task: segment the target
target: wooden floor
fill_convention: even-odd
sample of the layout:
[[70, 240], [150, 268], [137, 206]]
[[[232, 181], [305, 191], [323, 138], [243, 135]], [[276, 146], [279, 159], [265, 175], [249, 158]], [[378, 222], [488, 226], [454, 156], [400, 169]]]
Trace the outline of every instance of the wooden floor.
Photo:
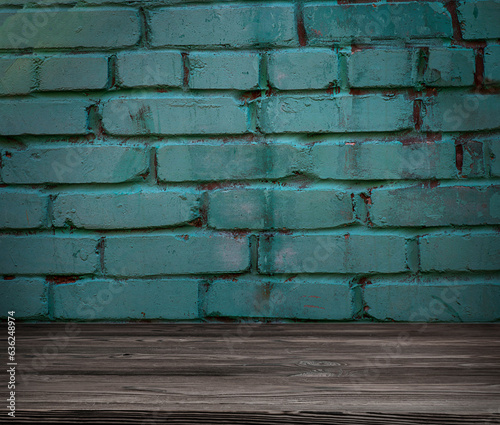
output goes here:
[[141, 424], [145, 423], [194, 424], [500, 424], [500, 325], [492, 324], [409, 324], [304, 324], [73, 324], [70, 329], [63, 324], [17, 324], [16, 332], [17, 364], [16, 423], [36, 423], [53, 422]]

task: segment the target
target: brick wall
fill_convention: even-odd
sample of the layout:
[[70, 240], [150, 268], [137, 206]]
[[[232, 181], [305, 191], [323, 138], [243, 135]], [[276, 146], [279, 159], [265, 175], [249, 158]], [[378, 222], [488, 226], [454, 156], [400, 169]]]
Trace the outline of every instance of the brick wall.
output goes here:
[[500, 317], [500, 1], [429, 1], [221, 2], [92, 0], [0, 1], [0, 276], [0, 316], [13, 308], [20, 319], [127, 320], [131, 319], [218, 320], [223, 317], [335, 320], [492, 321]]

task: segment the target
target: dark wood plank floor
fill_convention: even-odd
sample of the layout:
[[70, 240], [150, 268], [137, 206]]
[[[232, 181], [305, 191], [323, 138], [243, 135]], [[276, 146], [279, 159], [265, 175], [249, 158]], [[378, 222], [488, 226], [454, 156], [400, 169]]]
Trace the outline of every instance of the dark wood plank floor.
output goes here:
[[17, 324], [17, 352], [18, 374], [16, 422], [23, 423], [73, 420], [77, 423], [280, 424], [500, 424], [500, 324], [304, 324], [133, 324]]

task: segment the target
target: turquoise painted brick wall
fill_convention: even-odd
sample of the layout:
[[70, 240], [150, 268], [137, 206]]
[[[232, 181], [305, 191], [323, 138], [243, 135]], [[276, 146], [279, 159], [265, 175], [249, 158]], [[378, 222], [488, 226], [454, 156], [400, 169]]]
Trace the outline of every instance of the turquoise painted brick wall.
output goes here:
[[20, 320], [278, 320], [499, 321], [500, 315], [500, 0], [392, 1], [73, 0], [1, 0], [0, 13], [0, 318], [13, 309]]

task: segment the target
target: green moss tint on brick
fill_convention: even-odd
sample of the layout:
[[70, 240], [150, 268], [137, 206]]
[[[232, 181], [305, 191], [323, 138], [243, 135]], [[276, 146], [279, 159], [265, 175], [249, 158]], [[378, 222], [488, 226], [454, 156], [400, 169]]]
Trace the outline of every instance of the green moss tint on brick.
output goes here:
[[152, 0], [51, 0], [35, 5], [19, 0], [2, 0], [0, 10], [0, 316], [12, 308], [20, 320], [278, 320], [497, 321], [500, 316], [500, 0], [371, 2], [302, 0], [255, 2]]

